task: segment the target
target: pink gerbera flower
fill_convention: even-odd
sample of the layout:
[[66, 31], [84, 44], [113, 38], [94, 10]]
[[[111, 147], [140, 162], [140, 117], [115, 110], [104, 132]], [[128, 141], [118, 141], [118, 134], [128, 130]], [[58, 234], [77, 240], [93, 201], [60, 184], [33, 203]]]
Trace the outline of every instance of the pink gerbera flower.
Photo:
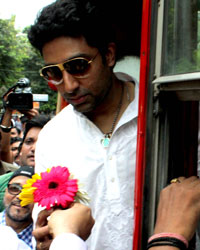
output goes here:
[[70, 173], [67, 167], [56, 166], [58, 167], [52, 167], [51, 169], [47, 169], [47, 171], [40, 174], [34, 174], [31, 179], [28, 179], [26, 184], [24, 185], [19, 197], [21, 200], [21, 206], [25, 206], [31, 203], [35, 202], [39, 204], [40, 206], [44, 207], [48, 210], [52, 207], [59, 206], [63, 206], [61, 207], [66, 208], [73, 202], [80, 202], [87, 203], [89, 202], [89, 198], [86, 192], [81, 189], [81, 185], [79, 184], [77, 179], [73, 179], [73, 177]]
[[70, 174], [68, 168], [66, 167], [56, 166], [58, 167], [52, 167], [49, 172], [45, 172], [41, 173], [41, 179], [38, 179], [32, 186], [36, 188], [34, 192], [34, 202], [38, 202], [38, 204], [47, 209], [49, 209], [54, 206], [58, 206], [60, 205], [64, 208], [68, 207], [74, 200], [75, 195], [78, 190], [78, 186], [77, 181], [76, 179], [70, 179]]

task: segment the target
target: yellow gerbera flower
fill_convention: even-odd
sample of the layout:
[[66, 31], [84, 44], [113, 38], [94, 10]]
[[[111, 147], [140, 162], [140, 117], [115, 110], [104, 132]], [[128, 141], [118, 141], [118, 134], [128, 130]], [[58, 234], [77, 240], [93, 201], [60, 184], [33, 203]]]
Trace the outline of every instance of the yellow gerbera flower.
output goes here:
[[25, 206], [29, 204], [34, 203], [34, 194], [33, 196], [34, 191], [38, 188], [32, 186], [36, 181], [41, 179], [41, 176], [37, 173], [33, 175], [32, 178], [27, 180], [27, 183], [23, 185], [23, 188], [19, 196], [19, 197], [21, 200], [20, 204], [21, 206]]

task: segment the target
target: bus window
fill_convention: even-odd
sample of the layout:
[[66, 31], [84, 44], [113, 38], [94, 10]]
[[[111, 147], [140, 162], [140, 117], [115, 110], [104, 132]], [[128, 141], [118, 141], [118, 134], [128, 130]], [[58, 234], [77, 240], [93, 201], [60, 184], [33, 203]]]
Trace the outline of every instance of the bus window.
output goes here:
[[165, 1], [164, 6], [165, 10], [164, 12], [163, 41], [162, 70], [161, 75], [167, 75], [183, 73], [195, 72], [200, 70], [200, 1], [187, 1], [179, 0], [177, 1]]
[[[197, 175], [197, 171], [200, 172], [198, 152], [200, 156], [200, 144], [198, 144], [198, 136], [200, 141], [199, 109], [200, 93], [200, 0], [190, 1], [177, 0], [167, 1], [161, 0], [159, 1], [151, 1], [150, 51], [147, 100], [146, 157], [146, 161], [144, 190], [142, 235], [144, 244], [141, 249], [145, 249], [147, 239], [152, 234], [156, 216], [156, 211], [160, 190], [164, 187], [169, 184], [171, 179], [182, 175], [187, 177], [193, 175]], [[195, 249], [195, 245], [199, 243], [198, 234], [191, 243], [190, 249]], [[196, 245], [196, 249], [200, 248]]]

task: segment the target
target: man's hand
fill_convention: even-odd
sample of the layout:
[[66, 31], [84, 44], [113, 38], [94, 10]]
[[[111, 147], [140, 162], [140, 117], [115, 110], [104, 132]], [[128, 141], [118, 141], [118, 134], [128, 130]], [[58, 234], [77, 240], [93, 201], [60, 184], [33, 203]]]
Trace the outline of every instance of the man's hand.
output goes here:
[[159, 204], [158, 207], [156, 224], [155, 228], [154, 233], [168, 232], [169, 233], [176, 233], [182, 235], [189, 241], [193, 236], [195, 232], [200, 216], [200, 179], [194, 176], [189, 178], [180, 177], [177, 179], [181, 182], [172, 183], [161, 191]]
[[20, 112], [25, 115], [28, 119], [31, 119], [39, 114], [39, 112], [35, 109], [32, 109], [24, 111], [21, 110]]
[[88, 238], [91, 232], [92, 228], [94, 224], [94, 220], [91, 214], [91, 209], [88, 207], [79, 203], [73, 203], [70, 208], [62, 210], [63, 209], [49, 210], [44, 210], [39, 213], [38, 218], [36, 222], [36, 227], [33, 232], [33, 236], [35, 237], [37, 244], [37, 250], [48, 250], [50, 245], [52, 241], [52, 235], [54, 239], [58, 235], [64, 233], [72, 233], [77, 235], [84, 240]]
[[34, 231], [33, 229], [33, 233], [32, 233], [36, 240], [36, 249], [39, 250], [48, 250], [52, 241], [52, 238], [49, 232], [48, 223], [47, 218], [49, 217], [53, 210], [52, 209], [50, 210], [42, 210], [38, 215], [38, 217], [36, 223], [36, 227]]
[[48, 222], [49, 230], [53, 237], [54, 238], [58, 235], [64, 233], [73, 233], [77, 235], [84, 240], [86, 240], [89, 236], [91, 232], [92, 228], [94, 224], [94, 220], [91, 213], [91, 209], [88, 207], [79, 203], [74, 203], [69, 209], [63, 210], [58, 209], [53, 212], [50, 217]]

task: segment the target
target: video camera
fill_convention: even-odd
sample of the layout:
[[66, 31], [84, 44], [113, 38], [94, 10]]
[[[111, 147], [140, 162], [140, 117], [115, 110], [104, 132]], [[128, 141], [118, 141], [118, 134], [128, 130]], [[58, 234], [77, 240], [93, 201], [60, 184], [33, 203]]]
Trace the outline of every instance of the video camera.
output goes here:
[[[29, 110], [33, 108], [33, 98], [32, 91], [30, 85], [30, 80], [27, 78], [20, 78], [15, 85], [10, 88], [9, 89], [3, 96], [3, 100], [4, 106], [8, 107], [14, 110]], [[8, 94], [7, 101], [4, 101], [4, 97]], [[7, 93], [12, 92], [9, 94]]]

